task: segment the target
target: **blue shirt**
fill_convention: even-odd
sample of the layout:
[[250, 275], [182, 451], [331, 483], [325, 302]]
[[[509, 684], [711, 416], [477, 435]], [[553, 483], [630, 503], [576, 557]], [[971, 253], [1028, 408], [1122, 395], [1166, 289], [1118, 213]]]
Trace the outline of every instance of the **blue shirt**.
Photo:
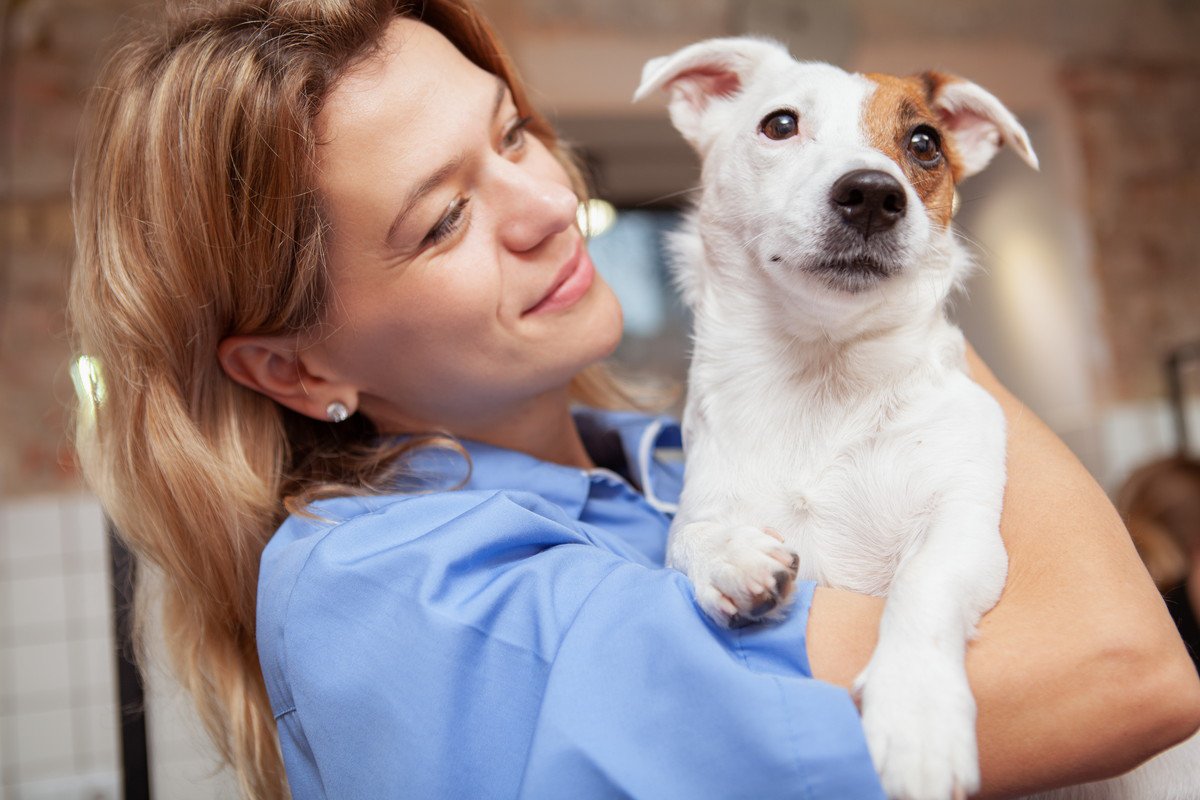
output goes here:
[[[794, 606], [785, 622], [730, 631], [713, 624], [699, 610], [686, 577], [663, 566], [666, 534], [682, 480], [679, 427], [669, 420], [624, 413], [581, 412], [576, 419], [594, 461], [602, 456], [614, 469], [579, 470], [465, 440], [474, 467], [463, 489], [322, 500], [311, 508], [331, 523], [292, 516], [283, 523], [262, 554], [258, 591], [258, 649], [293, 795], [297, 798], [791, 798], [846, 800], [882, 797], [855, 707], [845, 690], [811, 678], [804, 640], [814, 584], [800, 583]], [[424, 451], [412, 461], [433, 486], [452, 484], [466, 474], [464, 459], [446, 451]]]

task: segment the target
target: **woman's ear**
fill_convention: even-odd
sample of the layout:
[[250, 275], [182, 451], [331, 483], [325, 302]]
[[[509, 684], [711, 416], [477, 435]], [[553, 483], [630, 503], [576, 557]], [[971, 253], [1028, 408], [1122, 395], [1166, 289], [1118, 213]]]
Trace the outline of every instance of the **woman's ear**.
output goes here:
[[351, 385], [317, 376], [310, 370], [303, 353], [298, 351], [294, 339], [285, 339], [281, 337], [236, 335], [225, 338], [218, 346], [218, 359], [225, 373], [234, 381], [256, 391], [297, 412], [318, 420], [331, 420], [329, 409], [332, 403], [340, 403], [349, 414], [354, 414], [358, 404], [358, 389]]

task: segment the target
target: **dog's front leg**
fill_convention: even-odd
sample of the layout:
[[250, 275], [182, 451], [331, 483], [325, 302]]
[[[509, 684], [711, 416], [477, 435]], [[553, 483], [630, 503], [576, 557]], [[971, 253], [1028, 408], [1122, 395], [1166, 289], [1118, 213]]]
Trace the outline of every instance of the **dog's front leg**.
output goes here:
[[707, 615], [724, 625], [736, 627], [782, 612], [793, 593], [799, 562], [798, 556], [783, 544], [783, 536], [759, 524], [758, 515], [737, 500], [727, 470], [719, 467], [703, 469], [705, 459], [714, 456], [702, 439], [689, 455], [689, 476], [680, 499], [680, 508], [670, 530], [667, 552], [667, 564], [684, 572], [692, 581], [697, 602]]
[[878, 643], [869, 663], [855, 682], [855, 694], [860, 697], [867, 741], [888, 796], [908, 800], [943, 800], [972, 793], [980, 787], [975, 730], [976, 709], [964, 665], [966, 642], [973, 636], [978, 619], [999, 600], [1007, 570], [1007, 560], [999, 530], [1004, 474], [981, 469], [970, 485], [940, 500], [920, 545], [898, 569], [884, 608]]
[[729, 627], [738, 627], [782, 613], [792, 595], [799, 564], [798, 555], [784, 546], [782, 537], [770, 529], [713, 518], [673, 525], [668, 552], [668, 565], [685, 572], [692, 581], [697, 602], [708, 616]]

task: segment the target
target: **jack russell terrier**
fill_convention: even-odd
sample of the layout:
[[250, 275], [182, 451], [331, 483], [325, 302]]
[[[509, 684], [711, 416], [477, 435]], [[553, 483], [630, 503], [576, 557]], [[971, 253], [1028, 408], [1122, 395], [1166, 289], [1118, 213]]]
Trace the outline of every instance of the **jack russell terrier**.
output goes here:
[[[672, 122], [703, 158], [701, 196], [684, 227], [673, 239], [677, 283], [694, 314], [694, 348], [683, 427], [689, 467], [668, 547], [669, 562], [692, 578], [698, 604], [715, 619], [732, 627], [782, 613], [797, 578], [887, 598], [876, 649], [856, 683], [869, 750], [891, 797], [940, 800], [979, 789], [974, 707], [964, 664], [965, 649], [981, 616], [997, 602], [1008, 568], [999, 525], [1005, 482], [1005, 419], [997, 402], [966, 375], [964, 335], [945, 315], [946, 298], [965, 279], [971, 263], [951, 230], [957, 182], [984, 169], [1003, 143], [1036, 169], [1037, 160], [1023, 127], [996, 98], [971, 82], [934, 72], [911, 78], [850, 74], [827, 64], [797, 62], [777, 43], [756, 38], [707, 40], [646, 64], [635, 100], [665, 88]], [[1145, 785], [1124, 778], [1065, 791], [1059, 797], [1197, 797], [1200, 789], [1177, 781]]]

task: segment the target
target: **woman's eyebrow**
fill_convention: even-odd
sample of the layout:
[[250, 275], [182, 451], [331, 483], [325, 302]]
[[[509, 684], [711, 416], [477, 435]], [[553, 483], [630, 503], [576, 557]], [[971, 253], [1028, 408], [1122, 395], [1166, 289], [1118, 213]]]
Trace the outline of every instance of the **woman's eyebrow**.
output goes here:
[[[461, 166], [465, 156], [460, 154], [445, 163], [418, 184], [408, 196], [390, 225], [385, 237], [385, 243], [390, 243], [403, 220], [426, 195], [451, 177]], [[495, 97], [490, 119], [494, 121], [499, 113], [508, 90], [508, 86], [502, 78], [494, 76], [497, 84]]]

